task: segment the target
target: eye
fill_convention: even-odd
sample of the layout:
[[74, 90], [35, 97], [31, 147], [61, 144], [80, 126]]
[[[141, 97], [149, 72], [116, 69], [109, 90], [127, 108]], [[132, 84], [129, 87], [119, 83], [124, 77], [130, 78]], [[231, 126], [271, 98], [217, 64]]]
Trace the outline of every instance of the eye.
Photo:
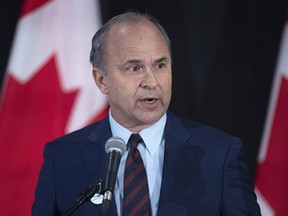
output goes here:
[[162, 62], [156, 65], [156, 69], [161, 69], [166, 66], [166, 64]]
[[142, 70], [140, 69], [142, 68], [138, 65], [135, 65], [127, 69], [134, 72], [136, 72]]

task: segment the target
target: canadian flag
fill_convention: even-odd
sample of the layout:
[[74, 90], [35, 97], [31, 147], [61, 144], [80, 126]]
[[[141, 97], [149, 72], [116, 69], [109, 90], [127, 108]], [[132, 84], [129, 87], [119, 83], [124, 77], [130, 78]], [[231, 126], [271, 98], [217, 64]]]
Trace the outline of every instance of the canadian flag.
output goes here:
[[257, 194], [262, 213], [263, 216], [288, 216], [288, 20], [286, 20], [279, 58], [274, 79], [273, 86], [268, 113], [259, 155], [256, 177], [255, 181]]
[[44, 144], [51, 140], [84, 126], [105, 116], [108, 108], [106, 97], [102, 95], [93, 82], [92, 73], [92, 67], [89, 62], [89, 55], [92, 36], [100, 26], [100, 19], [99, 6], [95, 0], [24, 0], [8, 65], [1, 99], [0, 116], [0, 174], [1, 194], [0, 198], [1, 208], [1, 215], [22, 216], [31, 215], [31, 207], [34, 200], [34, 191], [37, 183], [38, 175], [42, 162], [42, 155]]

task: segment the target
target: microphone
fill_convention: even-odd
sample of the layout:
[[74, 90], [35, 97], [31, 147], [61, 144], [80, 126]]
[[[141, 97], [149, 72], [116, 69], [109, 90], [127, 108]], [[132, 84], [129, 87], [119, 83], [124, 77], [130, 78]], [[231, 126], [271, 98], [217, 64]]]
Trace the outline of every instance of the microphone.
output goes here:
[[106, 168], [106, 172], [103, 183], [103, 192], [102, 213], [105, 214], [107, 213], [110, 207], [116, 182], [117, 174], [119, 167], [120, 161], [122, 156], [126, 150], [126, 145], [125, 141], [121, 138], [116, 136], [109, 138], [105, 144], [105, 150], [108, 155], [107, 159]]

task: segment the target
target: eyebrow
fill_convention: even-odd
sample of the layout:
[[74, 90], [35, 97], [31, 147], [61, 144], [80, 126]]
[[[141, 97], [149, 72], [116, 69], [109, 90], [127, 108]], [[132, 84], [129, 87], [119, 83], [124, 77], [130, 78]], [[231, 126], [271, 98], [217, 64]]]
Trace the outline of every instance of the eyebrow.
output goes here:
[[161, 58], [156, 60], [155, 63], [157, 64], [163, 62], [169, 63], [167, 62], [169, 62], [169, 58], [167, 57], [163, 57]]
[[[143, 62], [142, 60], [134, 59], [130, 59], [132, 60], [128, 60], [122, 65], [131, 64], [142, 64]], [[169, 58], [167, 57], [162, 57], [160, 58], [155, 60], [154, 63], [159, 64], [157, 63], [164, 62], [169, 62]]]
[[129, 65], [139, 64], [142, 64], [143, 61], [135, 59], [131, 59], [126, 61], [122, 64], [117, 66], [118, 69], [122, 70], [127, 69], [125, 68]]
[[[124, 69], [125, 67], [126, 66], [132, 64], [130, 65], [137, 64], [143, 64], [143, 61], [138, 59], [130, 59], [126, 61], [123, 64], [118, 66], [119, 69]], [[158, 64], [162, 62], [166, 62], [167, 63], [169, 62], [169, 58], [167, 57], [162, 57], [158, 59], [157, 59], [152, 63], [154, 64]]]
[[129, 59], [131, 60], [127, 60], [126, 63], [125, 61], [123, 65], [130, 64], [138, 64], [144, 62], [142, 60], [134, 59]]

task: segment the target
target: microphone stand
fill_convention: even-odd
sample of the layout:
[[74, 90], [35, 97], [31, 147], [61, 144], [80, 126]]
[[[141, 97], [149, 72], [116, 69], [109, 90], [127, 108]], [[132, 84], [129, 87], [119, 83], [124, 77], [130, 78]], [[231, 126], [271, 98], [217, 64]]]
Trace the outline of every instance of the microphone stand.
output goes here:
[[81, 193], [79, 198], [77, 199], [76, 203], [72, 206], [63, 214], [60, 216], [69, 216], [77, 209], [86, 201], [88, 201], [97, 193], [101, 194], [101, 190], [102, 190], [101, 186], [102, 182], [101, 181], [103, 180], [100, 180], [97, 185], [93, 184], [90, 185]]

